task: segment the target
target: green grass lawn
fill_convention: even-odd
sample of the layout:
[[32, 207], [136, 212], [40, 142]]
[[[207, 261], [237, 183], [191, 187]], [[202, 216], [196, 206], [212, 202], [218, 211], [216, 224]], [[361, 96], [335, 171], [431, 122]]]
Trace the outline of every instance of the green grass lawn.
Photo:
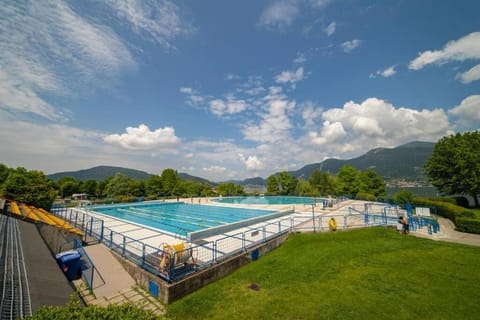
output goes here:
[[475, 213], [477, 219], [480, 219], [480, 208], [477, 208], [473, 209], [469, 209]]
[[[398, 234], [391, 228], [371, 228], [345, 232], [314, 234], [293, 234], [281, 247], [218, 281], [168, 306], [168, 318], [173, 319], [387, 319], [478, 319], [480, 312], [480, 248], [450, 243], [439, 242]], [[259, 291], [248, 288], [252, 284], [258, 285]]]

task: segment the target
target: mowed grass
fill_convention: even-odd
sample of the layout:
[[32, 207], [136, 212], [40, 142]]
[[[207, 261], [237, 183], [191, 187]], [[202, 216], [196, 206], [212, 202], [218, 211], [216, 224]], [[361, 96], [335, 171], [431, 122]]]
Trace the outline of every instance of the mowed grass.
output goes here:
[[[480, 319], [480, 247], [475, 247], [443, 242], [439, 242], [398, 234], [391, 228], [370, 228], [343, 232], [316, 234], [294, 234], [279, 248], [218, 281], [168, 306], [167, 318], [172, 319], [385, 319]], [[259, 287], [258, 291], [249, 288], [253, 283]]]

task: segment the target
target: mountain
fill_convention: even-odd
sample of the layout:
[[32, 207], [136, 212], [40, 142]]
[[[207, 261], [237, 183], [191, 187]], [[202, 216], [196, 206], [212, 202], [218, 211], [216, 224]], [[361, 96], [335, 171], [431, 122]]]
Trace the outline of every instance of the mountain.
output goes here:
[[[139, 170], [120, 167], [108, 166], [98, 166], [88, 169], [80, 170], [76, 171], [62, 172], [52, 174], [47, 176], [49, 178], [56, 181], [63, 177], [72, 177], [79, 180], [87, 180], [91, 179], [99, 181], [104, 180], [109, 176], [113, 176], [117, 173], [121, 173], [128, 177], [133, 179], [146, 180], [152, 175], [148, 173]], [[185, 173], [178, 173], [179, 177], [183, 180], [187, 180], [215, 185], [215, 184], [205, 179], [198, 177], [193, 176]]]
[[91, 179], [99, 181], [99, 180], [103, 180], [110, 176], [114, 176], [116, 173], [120, 173], [130, 178], [134, 179], [147, 180], [151, 175], [143, 171], [138, 170], [119, 167], [107, 166], [98, 166], [88, 169], [80, 170], [76, 171], [64, 172], [55, 173], [47, 176], [49, 178], [56, 181], [63, 177], [72, 177], [79, 180], [87, 180]]
[[[373, 169], [387, 181], [398, 180], [416, 181], [419, 182], [426, 180], [424, 173], [424, 166], [427, 160], [432, 154], [435, 143], [415, 141], [393, 148], [377, 148], [371, 150], [359, 157], [347, 160], [337, 159], [327, 159], [321, 162], [307, 165], [298, 170], [289, 172], [292, 175], [298, 178], [308, 179], [315, 169], [333, 174], [336, 174], [341, 167], [345, 165], [350, 165], [361, 170]], [[47, 176], [51, 179], [56, 181], [62, 177], [68, 176], [76, 179], [83, 180], [93, 179], [96, 180], [103, 180], [119, 172], [131, 178], [145, 180], [151, 175], [143, 171], [119, 167], [105, 166], [99, 166], [89, 169], [76, 171], [55, 173]], [[256, 177], [239, 181], [227, 181], [246, 186], [257, 188], [266, 185], [266, 180], [260, 177]], [[183, 173], [178, 173], [179, 177], [184, 180], [188, 180], [216, 185], [218, 184], [202, 178]]]
[[420, 142], [416, 141], [399, 146], [395, 148], [377, 148], [371, 150], [359, 157], [347, 160], [333, 159], [327, 159], [322, 162], [313, 164], [309, 164], [298, 170], [290, 172], [293, 176], [308, 179], [315, 169], [336, 174], [341, 167], [345, 165], [350, 165], [358, 169], [363, 170], [372, 169], [382, 176], [387, 181], [394, 180], [425, 181], [424, 166], [427, 160], [432, 154], [435, 143], [427, 142]]

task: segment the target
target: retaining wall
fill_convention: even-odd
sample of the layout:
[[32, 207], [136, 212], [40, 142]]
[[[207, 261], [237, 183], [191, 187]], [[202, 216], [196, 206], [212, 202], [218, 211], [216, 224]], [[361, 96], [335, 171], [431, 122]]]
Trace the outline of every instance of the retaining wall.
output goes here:
[[[286, 232], [262, 244], [248, 249], [248, 251], [213, 265], [210, 267], [192, 274], [174, 283], [168, 283], [156, 276], [142, 269], [137, 265], [130, 262], [114, 252], [112, 252], [121, 263], [130, 275], [134, 278], [136, 282], [148, 291], [150, 281], [158, 285], [158, 299], [164, 303], [169, 304], [217, 280], [222, 278], [252, 261], [252, 256], [260, 257], [280, 246], [288, 237], [289, 233]], [[252, 255], [252, 251], [256, 251], [254, 255]]]

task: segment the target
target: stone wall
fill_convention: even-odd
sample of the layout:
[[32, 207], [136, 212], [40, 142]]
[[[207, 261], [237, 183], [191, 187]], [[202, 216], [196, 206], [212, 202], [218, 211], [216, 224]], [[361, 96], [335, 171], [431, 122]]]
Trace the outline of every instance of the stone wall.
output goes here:
[[262, 256], [280, 246], [288, 237], [289, 233], [285, 233], [277, 237], [255, 247], [249, 248], [247, 252], [241, 254], [215, 264], [210, 267], [190, 275], [174, 283], [168, 283], [157, 276], [144, 270], [139, 266], [124, 259], [113, 251], [114, 256], [119, 260], [130, 275], [134, 278], [136, 282], [148, 291], [149, 287], [149, 280], [158, 285], [158, 299], [164, 303], [169, 304], [215, 281], [220, 279], [249, 263], [257, 258]]

